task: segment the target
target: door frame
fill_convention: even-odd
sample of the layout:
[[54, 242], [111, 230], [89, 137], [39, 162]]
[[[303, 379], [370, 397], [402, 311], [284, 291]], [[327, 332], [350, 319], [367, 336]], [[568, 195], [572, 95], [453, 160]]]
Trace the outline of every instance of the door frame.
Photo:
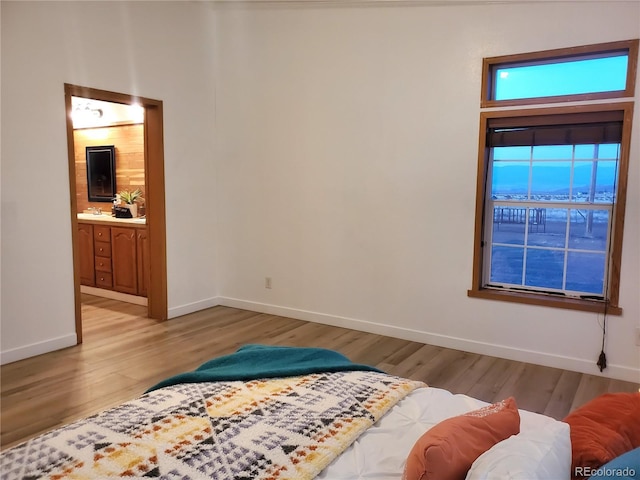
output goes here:
[[74, 291], [77, 344], [82, 343], [82, 330], [79, 258], [77, 231], [78, 226], [77, 215], [75, 149], [74, 134], [72, 118], [72, 96], [130, 105], [141, 105], [144, 109], [144, 155], [145, 177], [145, 200], [147, 231], [149, 239], [149, 260], [148, 317], [165, 321], [168, 317], [166, 248], [165, 191], [164, 166], [163, 123], [163, 102], [158, 100], [64, 83], [70, 190], [70, 208], [72, 231]]

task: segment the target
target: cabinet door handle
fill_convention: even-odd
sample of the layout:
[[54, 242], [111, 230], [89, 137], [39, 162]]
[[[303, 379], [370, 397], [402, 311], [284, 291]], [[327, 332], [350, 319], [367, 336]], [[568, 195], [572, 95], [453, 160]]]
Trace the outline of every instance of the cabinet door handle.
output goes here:
[[100, 232], [99, 231], [98, 236], [102, 236], [102, 232]]

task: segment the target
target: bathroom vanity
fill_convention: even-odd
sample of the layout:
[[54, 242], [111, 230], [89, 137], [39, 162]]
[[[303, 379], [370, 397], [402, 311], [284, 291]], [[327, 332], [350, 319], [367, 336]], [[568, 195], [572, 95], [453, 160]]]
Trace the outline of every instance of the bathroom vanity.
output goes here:
[[140, 218], [128, 219], [115, 218], [109, 215], [78, 214], [78, 242], [80, 257], [80, 281], [81, 285], [142, 297], [146, 297], [149, 280], [149, 254], [146, 221]]

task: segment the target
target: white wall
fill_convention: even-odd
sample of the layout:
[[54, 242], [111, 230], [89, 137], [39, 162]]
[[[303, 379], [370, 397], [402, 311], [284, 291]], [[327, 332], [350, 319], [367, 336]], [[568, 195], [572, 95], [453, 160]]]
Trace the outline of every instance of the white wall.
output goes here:
[[[262, 5], [258, 6], [217, 5], [216, 14], [217, 160], [222, 181], [218, 190], [221, 302], [227, 304], [351, 327], [468, 350], [596, 374], [601, 335], [598, 315], [468, 298], [465, 294], [471, 283], [481, 67], [483, 57], [634, 38], [640, 37], [639, 2], [580, 2], [430, 5], [426, 2], [357, 6]], [[640, 348], [634, 345], [634, 330], [640, 323], [639, 235], [640, 213], [640, 121], [637, 104], [633, 133], [620, 299], [625, 315], [608, 319], [607, 351], [609, 366], [604, 375], [640, 382]], [[264, 289], [264, 277], [273, 277], [273, 289]]]
[[167, 220], [168, 294], [170, 316], [198, 309], [216, 300], [215, 228], [216, 205], [212, 198], [216, 176], [213, 154], [214, 103], [211, 10], [196, 2], [2, 2], [1, 7], [2, 181], [2, 265], [1, 346], [3, 363], [76, 343], [74, 317], [70, 206], [64, 94], [64, 82], [163, 100]]
[[[448, 6], [402, 2], [358, 7], [263, 4], [255, 6], [190, 2], [2, 2], [1, 7], [2, 222], [1, 345], [3, 362], [75, 343], [66, 141], [63, 88], [64, 82], [158, 99], [164, 101], [168, 279], [170, 317], [220, 302], [593, 373], [601, 341], [597, 315], [466, 298], [471, 277], [481, 57], [640, 37], [640, 5], [636, 2], [520, 2], [507, 5], [461, 2]], [[640, 120], [636, 109], [623, 258], [621, 302], [626, 314], [609, 319], [607, 376], [640, 381], [640, 349], [633, 344], [633, 331], [640, 321], [640, 190]], [[273, 277], [273, 289], [264, 289], [264, 276]]]

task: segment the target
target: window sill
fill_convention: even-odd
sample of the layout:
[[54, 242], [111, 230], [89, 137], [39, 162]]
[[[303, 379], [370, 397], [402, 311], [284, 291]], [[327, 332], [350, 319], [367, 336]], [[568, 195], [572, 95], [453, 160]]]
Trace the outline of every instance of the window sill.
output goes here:
[[551, 307], [590, 312], [599, 313], [605, 313], [605, 307], [607, 315], [622, 315], [622, 308], [614, 305], [607, 305], [602, 301], [562, 297], [558, 297], [550, 295], [505, 291], [501, 291], [490, 289], [467, 290], [468, 297], [479, 298], [485, 299]]

